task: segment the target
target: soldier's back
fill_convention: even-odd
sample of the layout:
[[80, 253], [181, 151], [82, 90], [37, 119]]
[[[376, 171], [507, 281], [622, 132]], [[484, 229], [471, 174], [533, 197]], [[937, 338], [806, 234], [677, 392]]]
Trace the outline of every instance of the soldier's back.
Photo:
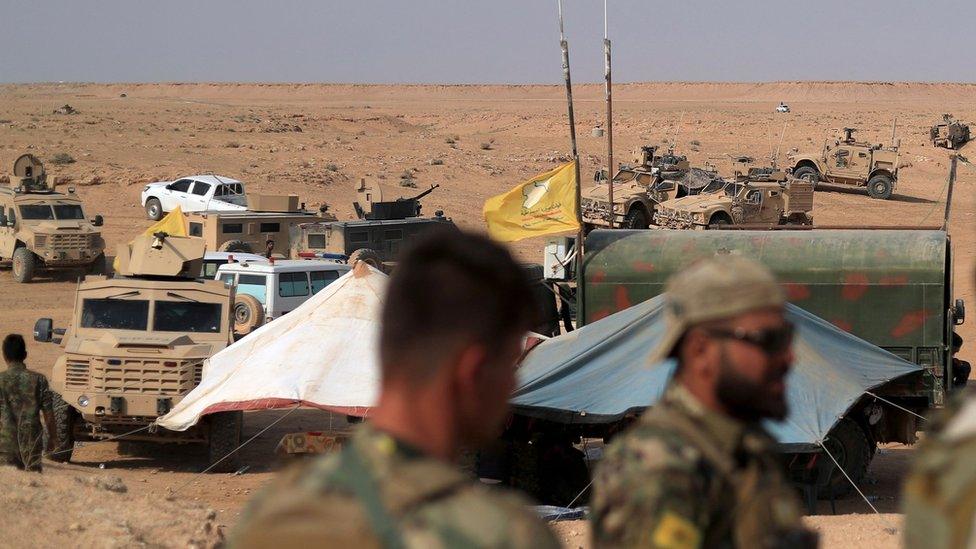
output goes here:
[[529, 509], [527, 501], [516, 495], [489, 488], [449, 465], [425, 456], [366, 426], [362, 426], [342, 451], [289, 471], [251, 502], [230, 539], [231, 547], [295, 546], [300, 545], [376, 547], [559, 547], [552, 533]]

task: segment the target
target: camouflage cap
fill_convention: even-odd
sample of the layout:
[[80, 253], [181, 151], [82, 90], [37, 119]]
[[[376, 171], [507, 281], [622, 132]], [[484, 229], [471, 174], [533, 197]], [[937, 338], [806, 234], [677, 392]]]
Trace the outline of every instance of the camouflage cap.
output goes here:
[[710, 258], [695, 263], [670, 277], [665, 290], [665, 313], [666, 331], [664, 337], [648, 358], [651, 364], [659, 363], [670, 356], [675, 346], [688, 329], [703, 322], [730, 318], [750, 311], [771, 307], [782, 307], [786, 302], [784, 291], [767, 268], [753, 260], [734, 255]]

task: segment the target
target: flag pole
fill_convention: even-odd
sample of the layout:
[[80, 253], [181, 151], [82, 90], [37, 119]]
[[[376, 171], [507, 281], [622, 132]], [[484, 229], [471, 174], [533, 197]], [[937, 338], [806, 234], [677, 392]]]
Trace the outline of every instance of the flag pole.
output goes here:
[[577, 289], [576, 294], [577, 314], [576, 321], [578, 327], [584, 317], [584, 290], [582, 273], [584, 249], [583, 240], [584, 236], [581, 207], [580, 172], [580, 167], [576, 135], [571, 82], [568, 42], [565, 38], [564, 32], [562, 6], [562, 0], [557, 0], [560, 37], [560, 45], [562, 53], [562, 67], [565, 81], [568, 109], [568, 114], [572, 153], [575, 169], [576, 186], [575, 191], [575, 200], [578, 229], [576, 240], [576, 283]]
[[611, 58], [611, 43], [608, 37], [607, 0], [604, 0], [604, 14], [605, 30], [604, 41], [605, 63], [605, 77], [606, 85], [605, 90], [607, 118], [607, 149], [608, 181], [609, 219], [609, 228], [613, 230], [615, 221], [614, 206], [614, 176], [615, 172], [614, 168], [612, 148], [613, 144], [612, 99]]

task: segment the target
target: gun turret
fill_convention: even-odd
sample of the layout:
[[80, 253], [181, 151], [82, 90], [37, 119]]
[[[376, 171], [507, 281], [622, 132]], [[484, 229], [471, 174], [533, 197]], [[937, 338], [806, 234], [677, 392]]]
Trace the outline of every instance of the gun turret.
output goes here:
[[398, 198], [397, 201], [418, 201], [425, 197], [431, 193], [436, 189], [440, 187], [440, 184], [432, 185], [430, 188], [422, 192], [416, 196], [411, 198]]
[[853, 135], [856, 130], [855, 128], [843, 128], [844, 136], [844, 143], [853, 143], [855, 140]]
[[153, 277], [194, 278], [200, 273], [206, 246], [204, 238], [175, 236], [162, 231], [157, 231], [150, 235], [141, 235], [129, 243], [120, 245], [118, 249], [118, 265], [116, 271], [120, 275], [130, 277], [148, 276]]

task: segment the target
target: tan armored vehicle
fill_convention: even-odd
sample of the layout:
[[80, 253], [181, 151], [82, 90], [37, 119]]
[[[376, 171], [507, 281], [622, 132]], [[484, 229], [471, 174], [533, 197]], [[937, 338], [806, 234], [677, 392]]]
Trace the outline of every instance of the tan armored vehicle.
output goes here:
[[951, 149], [958, 149], [970, 140], [970, 130], [969, 126], [954, 119], [951, 114], [944, 114], [943, 119], [944, 123], [932, 126], [930, 130], [930, 138], [933, 146]]
[[[59, 448], [53, 459], [69, 461], [75, 441], [102, 440], [148, 426], [167, 412], [200, 383], [204, 360], [232, 343], [233, 290], [220, 281], [193, 279], [200, 272], [205, 245], [201, 238], [169, 236], [162, 232], [143, 236], [118, 248], [119, 267], [114, 279], [101, 276], [86, 277], [77, 290], [73, 315], [67, 329], [54, 329], [51, 319], [38, 319], [34, 329], [34, 340], [60, 343], [65, 353], [55, 362], [51, 379], [52, 389], [62, 397], [55, 401]], [[241, 411], [213, 413], [193, 429], [179, 433], [161, 429], [140, 431], [125, 437], [124, 441], [139, 441], [208, 443], [211, 464], [223, 457], [239, 445], [242, 422]], [[219, 470], [233, 470], [232, 458], [220, 462]]]
[[813, 223], [812, 213], [813, 205], [813, 184], [806, 180], [790, 179], [786, 181], [775, 181], [771, 176], [762, 176], [766, 181], [752, 181], [745, 179], [727, 184], [722, 192], [685, 197], [665, 202], [659, 205], [654, 221], [659, 227], [677, 229], [704, 229], [733, 224], [755, 224], [778, 225], [786, 224], [809, 225]]
[[821, 152], [812, 154], [793, 154], [789, 155], [795, 177], [808, 180], [815, 185], [822, 181], [835, 184], [866, 187], [870, 197], [878, 199], [887, 199], [891, 197], [897, 182], [899, 163], [899, 149], [897, 145], [884, 149], [881, 144], [874, 145], [864, 142], [855, 141], [853, 134], [856, 130], [852, 128], [844, 128], [844, 139], [825, 143]]
[[44, 165], [32, 154], [24, 154], [15, 161], [13, 173], [8, 187], [0, 187], [0, 262], [11, 264], [14, 281], [28, 283], [38, 271], [85, 269], [91, 273], [103, 273], [105, 269], [104, 242], [98, 229], [102, 224], [102, 216], [96, 216], [91, 220], [86, 219], [81, 200], [74, 193], [74, 189], [70, 186], [65, 195], [48, 186]]
[[[714, 172], [691, 168], [685, 156], [676, 156], [671, 148], [665, 155], [657, 155], [657, 146], [642, 146], [635, 154], [636, 167], [622, 165], [613, 178], [613, 227], [628, 229], [647, 229], [659, 204], [667, 200], [721, 189], [722, 183]], [[582, 216], [586, 230], [598, 227], [609, 227], [611, 218], [608, 186], [604, 172], [598, 172], [595, 178], [596, 183], [582, 192], [581, 202]]]
[[306, 211], [304, 203], [299, 204], [297, 196], [248, 195], [249, 211], [219, 211], [187, 213], [189, 235], [203, 238], [206, 243], [207, 250], [226, 252], [236, 252], [255, 253], [282, 258], [287, 256], [291, 247], [290, 239], [292, 227], [299, 224], [320, 221], [335, 221], [337, 217], [325, 211], [317, 212]]

